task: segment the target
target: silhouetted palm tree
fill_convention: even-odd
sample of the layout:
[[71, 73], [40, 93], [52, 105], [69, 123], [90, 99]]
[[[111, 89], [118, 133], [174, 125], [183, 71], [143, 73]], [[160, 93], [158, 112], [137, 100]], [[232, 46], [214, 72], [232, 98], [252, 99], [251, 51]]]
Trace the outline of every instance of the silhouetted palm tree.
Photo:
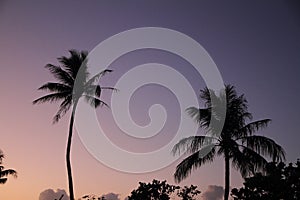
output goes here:
[[89, 79], [89, 74], [87, 68], [87, 52], [83, 51], [79, 52], [75, 50], [69, 50], [70, 56], [68, 57], [63, 56], [58, 59], [60, 65], [47, 64], [46, 67], [53, 75], [57, 80], [59, 82], [49, 82], [41, 86], [38, 90], [45, 90], [51, 92], [50, 94], [44, 96], [33, 101], [33, 104], [39, 103], [50, 102], [62, 101], [59, 107], [58, 111], [54, 117], [53, 121], [54, 123], [58, 122], [63, 115], [69, 110], [72, 109], [69, 127], [69, 133], [67, 142], [66, 155], [66, 159], [68, 178], [69, 186], [70, 200], [74, 200], [73, 184], [72, 177], [70, 157], [71, 143], [72, 139], [73, 127], [75, 112], [77, 104], [80, 98], [84, 97], [87, 102], [92, 106], [97, 107], [100, 105], [108, 105], [100, 99], [102, 89], [116, 90], [114, 88], [108, 87], [100, 87], [97, 82], [104, 75], [113, 70], [105, 70], [96, 75]]
[[5, 169], [4, 166], [1, 165], [2, 163], [2, 159], [3, 161], [4, 156], [3, 152], [0, 150], [0, 184], [5, 184], [7, 181], [7, 176], [9, 175], [13, 175], [11, 176], [17, 177], [17, 172], [15, 170], [11, 169]]
[[[228, 200], [230, 183], [230, 160], [232, 163], [233, 167], [240, 171], [241, 175], [245, 177], [257, 171], [261, 171], [263, 172], [267, 164], [267, 160], [263, 156], [271, 157], [275, 161], [280, 161], [285, 159], [285, 153], [282, 147], [270, 138], [263, 136], [254, 135], [254, 132], [262, 128], [266, 127], [271, 120], [267, 119], [246, 123], [247, 120], [252, 120], [252, 115], [248, 111], [247, 101], [243, 94], [238, 96], [234, 87], [228, 84], [225, 89], [226, 93], [226, 116], [223, 129], [219, 136], [212, 134], [204, 136], [192, 136], [181, 140], [174, 146], [172, 151], [174, 155], [182, 150], [186, 150], [189, 156], [182, 161], [176, 168], [176, 171], [174, 175], [176, 181], [179, 182], [186, 178], [190, 174], [192, 170], [202, 166], [203, 164], [212, 162], [216, 155], [225, 157], [225, 186], [224, 199]], [[205, 108], [198, 109], [200, 108], [191, 107], [187, 109], [188, 114], [197, 121], [201, 128], [209, 129], [210, 120], [218, 120], [218, 116], [217, 112], [213, 112], [211, 97], [222, 100], [222, 97], [216, 95], [215, 92], [206, 88], [201, 91], [200, 97], [205, 101]], [[203, 152], [210, 152], [204, 155]]]

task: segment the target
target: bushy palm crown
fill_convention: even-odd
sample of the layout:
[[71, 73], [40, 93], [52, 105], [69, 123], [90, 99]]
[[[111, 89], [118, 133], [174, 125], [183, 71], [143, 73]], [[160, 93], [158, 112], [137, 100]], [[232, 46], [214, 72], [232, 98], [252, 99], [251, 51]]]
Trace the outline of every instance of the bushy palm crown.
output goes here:
[[89, 74], [87, 68], [87, 52], [83, 51], [79, 52], [75, 50], [70, 50], [71, 57], [67, 57], [63, 56], [57, 59], [61, 65], [57, 66], [52, 64], [47, 64], [46, 67], [54, 76], [58, 82], [49, 82], [41, 86], [38, 90], [46, 90], [52, 92], [49, 94], [44, 96], [33, 101], [34, 104], [38, 103], [51, 102], [62, 101], [59, 107], [58, 111], [54, 117], [53, 122], [57, 122], [70, 108], [73, 105], [77, 104], [79, 98], [84, 97], [87, 102], [96, 107], [100, 105], [108, 105], [100, 99], [101, 91], [103, 89], [108, 89], [115, 90], [114, 88], [106, 87], [101, 87], [97, 84], [95, 84], [99, 79], [100, 77], [113, 70], [105, 70], [97, 74], [89, 79]]
[[[174, 176], [176, 181], [179, 182], [184, 179], [190, 174], [192, 170], [197, 168], [206, 163], [212, 162], [216, 155], [225, 157], [225, 152], [226, 152], [234, 167], [239, 170], [242, 176], [245, 177], [257, 171], [261, 171], [263, 172], [267, 164], [267, 160], [263, 156], [271, 157], [275, 161], [280, 161], [285, 159], [285, 153], [281, 146], [280, 146], [271, 139], [264, 136], [254, 135], [254, 132], [267, 126], [271, 120], [269, 119], [265, 119], [247, 123], [247, 120], [252, 120], [252, 115], [248, 111], [247, 101], [243, 95], [238, 96], [235, 89], [232, 85], [227, 85], [225, 90], [226, 92], [226, 116], [223, 129], [220, 135], [211, 134], [206, 136], [193, 136], [180, 140], [174, 147], [172, 151], [175, 154], [184, 151], [190, 155], [182, 161], [177, 167]], [[211, 97], [217, 98], [216, 94], [212, 91], [206, 88], [201, 91], [200, 97], [205, 101], [205, 108], [198, 109], [200, 108], [191, 107], [187, 109], [188, 114], [196, 120], [201, 128], [209, 129], [210, 120], [218, 120], [218, 113], [212, 111], [212, 104]], [[202, 154], [208, 150], [209, 150], [207, 154]], [[221, 96], [218, 101], [222, 101]]]
[[7, 181], [7, 176], [11, 175], [15, 177], [17, 177], [17, 172], [15, 170], [11, 169], [5, 169], [4, 166], [1, 165], [2, 163], [2, 159], [3, 161], [4, 156], [3, 152], [0, 150], [0, 184], [5, 184]]

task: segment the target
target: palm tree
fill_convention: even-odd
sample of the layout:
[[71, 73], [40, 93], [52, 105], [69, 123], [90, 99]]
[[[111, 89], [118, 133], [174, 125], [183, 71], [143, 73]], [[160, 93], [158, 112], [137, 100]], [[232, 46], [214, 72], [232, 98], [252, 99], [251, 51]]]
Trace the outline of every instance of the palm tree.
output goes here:
[[17, 177], [17, 172], [15, 170], [11, 169], [4, 169], [4, 166], [1, 165], [2, 163], [2, 159], [3, 161], [4, 156], [3, 152], [0, 150], [0, 184], [5, 184], [7, 181], [7, 176], [9, 175], [13, 175], [11, 176]]
[[74, 119], [76, 107], [80, 98], [83, 97], [91, 106], [96, 107], [103, 105], [107, 106], [107, 104], [100, 99], [101, 92], [103, 89], [116, 90], [111, 87], [101, 87], [94, 82], [100, 81], [98, 80], [107, 73], [112, 72], [112, 70], [105, 70], [97, 74], [88, 80], [89, 74], [87, 68], [87, 52], [83, 51], [79, 52], [75, 50], [69, 50], [70, 56], [68, 57], [63, 56], [58, 59], [60, 65], [47, 64], [45, 67], [51, 72], [58, 82], [49, 82], [41, 86], [38, 90], [45, 90], [51, 93], [37, 99], [33, 101], [33, 104], [49, 102], [51, 103], [54, 102], [61, 101], [58, 112], [56, 114], [53, 119], [53, 123], [57, 122], [65, 115], [68, 110], [72, 109], [71, 116], [69, 126], [69, 131], [66, 150], [66, 161], [70, 196], [70, 200], [74, 200], [73, 184], [72, 177], [70, 157], [70, 153], [72, 140]]
[[[183, 149], [189, 156], [178, 164], [174, 175], [175, 181], [179, 182], [186, 178], [196, 168], [200, 167], [204, 164], [212, 162], [216, 156], [223, 156], [225, 160], [225, 186], [224, 199], [228, 200], [230, 183], [230, 160], [235, 169], [239, 170], [242, 176], [246, 177], [258, 171], [264, 172], [268, 161], [263, 156], [271, 157], [275, 161], [285, 160], [285, 153], [282, 147], [270, 138], [264, 136], [254, 135], [254, 132], [267, 126], [271, 120], [267, 119], [246, 123], [247, 120], [252, 120], [252, 115], [248, 111], [247, 101], [244, 95], [238, 95], [234, 87], [230, 85], [225, 86], [226, 102], [226, 116], [223, 128], [221, 134], [217, 135], [213, 133], [203, 136], [197, 135], [182, 139], [172, 149], [173, 154], [180, 153]], [[200, 91], [200, 97], [205, 103], [205, 107], [200, 109], [193, 107], [187, 109], [188, 114], [200, 125], [198, 126], [211, 132], [209, 125], [211, 120], [218, 120], [218, 113], [213, 111], [211, 98], [215, 98], [222, 101], [222, 95], [218, 97], [214, 91], [206, 88]], [[203, 152], [209, 152], [204, 155]]]

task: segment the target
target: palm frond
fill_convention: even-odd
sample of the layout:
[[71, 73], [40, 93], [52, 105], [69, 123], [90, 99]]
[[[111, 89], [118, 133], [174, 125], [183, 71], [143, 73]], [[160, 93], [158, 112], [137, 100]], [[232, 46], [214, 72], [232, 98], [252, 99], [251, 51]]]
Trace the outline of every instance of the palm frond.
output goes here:
[[118, 89], [111, 87], [102, 87], [99, 85], [86, 85], [85, 88], [84, 93], [90, 96], [94, 96], [98, 98], [102, 95], [101, 94], [102, 90], [112, 90], [113, 92], [117, 92], [118, 90]]
[[96, 108], [96, 107], [101, 106], [105, 106], [109, 108], [109, 105], [103, 101], [95, 97], [87, 95], [83, 95], [85, 100], [86, 100], [86, 102], [90, 104], [92, 106]]
[[175, 180], [177, 183], [182, 181], [184, 179], [190, 174], [192, 170], [196, 169], [204, 164], [208, 163], [213, 161], [215, 154], [215, 147], [208, 147], [211, 148], [209, 152], [205, 155], [203, 156], [202, 152], [200, 151], [194, 153], [186, 158], [181, 162], [177, 165], [176, 170], [174, 176]]
[[211, 90], [209, 90], [206, 86], [204, 89], [200, 90], [200, 96], [199, 94], [200, 99], [204, 100], [204, 105], [207, 107], [211, 107], [211, 96], [210, 94]]
[[7, 182], [7, 178], [0, 178], [0, 184], [5, 184]]
[[56, 114], [53, 118], [53, 123], [56, 123], [65, 115], [72, 105], [72, 95], [68, 95], [70, 96], [67, 96], [61, 104], [60, 103], [59, 109]]
[[[88, 55], [88, 51], [83, 50], [83, 51], [80, 52], [80, 57], [84, 60], [86, 60]], [[75, 51], [76, 51], [76, 50], [75, 49]]]
[[3, 177], [7, 177], [5, 176], [11, 175], [16, 178], [17, 176], [17, 172], [15, 170], [11, 169], [7, 169], [5, 170], [1, 170], [0, 173], [0, 178]]
[[186, 109], [186, 112], [194, 119], [196, 123], [198, 123], [200, 127], [203, 127], [208, 128], [210, 123], [211, 113], [211, 108], [205, 108], [201, 109], [194, 107], [190, 107]]
[[85, 85], [84, 92], [86, 95], [98, 97], [102, 96], [101, 95], [101, 91], [102, 93], [100, 85]]
[[230, 151], [232, 162], [232, 166], [237, 170], [239, 170], [242, 176], [242, 177], [246, 177], [253, 169], [250, 164], [249, 162], [249, 158], [246, 158], [242, 151], [238, 148], [240, 147], [232, 147], [231, 146]]
[[248, 177], [246, 176], [252, 175], [258, 172], [263, 172], [266, 168], [267, 162], [264, 157], [259, 154], [251, 149], [245, 146], [240, 145], [230, 146], [230, 151], [232, 162], [233, 167], [238, 170], [239, 170], [243, 178]]
[[198, 123], [200, 122], [200, 109], [199, 109], [195, 107], [190, 107], [186, 109], [187, 114], [192, 118]]
[[245, 137], [251, 135], [260, 129], [265, 128], [266, 128], [271, 121], [271, 119], [262, 119], [264, 120], [260, 120], [249, 123], [243, 127], [238, 131], [237, 139], [239, 139], [241, 137]]
[[197, 151], [198, 151], [204, 147], [211, 144], [215, 142], [216, 138], [208, 136], [191, 136], [183, 139], [182, 139], [173, 147], [172, 152], [173, 155], [179, 154], [180, 156], [181, 152], [184, 152], [190, 154], [190, 153], [194, 153]]
[[101, 89], [106, 90], [112, 90], [114, 92], [119, 92], [119, 89], [117, 89], [113, 87], [101, 87]]
[[68, 85], [60, 83], [57, 83], [49, 82], [45, 84], [38, 88], [38, 90], [47, 90], [53, 92], [70, 92], [70, 93], [72, 92], [72, 88]]
[[273, 140], [264, 136], [252, 135], [253, 136], [249, 136], [241, 138], [242, 145], [243, 144], [247, 146], [248, 148], [253, 150], [259, 154], [264, 155], [262, 156], [267, 156], [273, 159], [274, 162], [280, 161], [284, 161], [285, 159], [285, 153], [284, 149]]
[[44, 96], [37, 99], [33, 101], [33, 104], [36, 104], [48, 102], [53, 103], [51, 102], [56, 102], [56, 101], [65, 99], [69, 94], [69, 92], [57, 92], [59, 93], [54, 93], [47, 95]]
[[99, 79], [104, 76], [108, 73], [112, 72], [114, 70], [106, 69], [102, 71], [95, 75], [87, 81], [87, 85], [91, 85], [95, 83], [99, 82]]
[[268, 163], [266, 159], [260, 154], [249, 148], [244, 147], [243, 150], [243, 154], [245, 157], [245, 159], [248, 159], [248, 163], [253, 166], [253, 171], [249, 171], [252, 175], [257, 172], [259, 171], [261, 172], [265, 172], [266, 167]]
[[50, 64], [48, 64], [44, 67], [46, 68], [51, 72], [56, 79], [62, 83], [67, 84], [69, 86], [73, 86], [74, 82], [74, 78], [67, 72], [61, 68], [61, 67]]
[[71, 76], [75, 81], [75, 79], [79, 71], [80, 70], [81, 70], [80, 74], [84, 74], [85, 77], [89, 76], [86, 70], [87, 68], [87, 59], [86, 61], [87, 55], [88, 54], [86, 51], [82, 51], [80, 52], [76, 50], [71, 50], [69, 51], [70, 55], [69, 57], [63, 56], [57, 59], [62, 64], [62, 66]]

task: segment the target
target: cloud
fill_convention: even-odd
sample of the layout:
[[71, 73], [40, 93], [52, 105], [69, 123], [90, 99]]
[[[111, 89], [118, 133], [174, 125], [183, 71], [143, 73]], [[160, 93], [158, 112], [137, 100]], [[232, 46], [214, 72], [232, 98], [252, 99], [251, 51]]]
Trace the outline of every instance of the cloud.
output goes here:
[[221, 186], [213, 185], [209, 185], [207, 190], [203, 193], [203, 196], [202, 194], [204, 200], [221, 200], [223, 199], [224, 191], [223, 187]]
[[105, 197], [106, 200], [120, 200], [119, 195], [119, 194], [112, 193], [108, 193], [108, 194], [103, 195], [100, 197]]
[[58, 191], [54, 191], [53, 189], [47, 189], [40, 193], [39, 198], [39, 200], [53, 200], [57, 199], [57, 200], [63, 195], [64, 195], [62, 199], [63, 200], [68, 200], [69, 198], [65, 190], [59, 189], [56, 190]]

